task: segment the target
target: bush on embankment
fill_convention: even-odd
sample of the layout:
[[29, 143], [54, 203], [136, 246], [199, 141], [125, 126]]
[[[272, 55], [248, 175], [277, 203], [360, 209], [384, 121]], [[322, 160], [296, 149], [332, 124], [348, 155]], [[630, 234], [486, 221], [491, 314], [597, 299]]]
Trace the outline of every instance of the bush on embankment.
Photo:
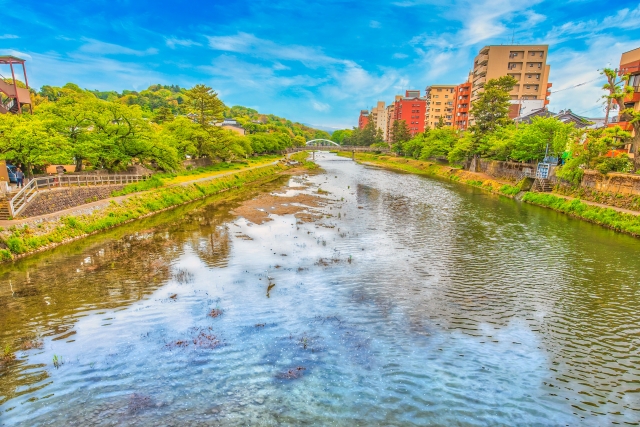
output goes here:
[[528, 192], [523, 196], [522, 200], [528, 203], [548, 208], [618, 231], [627, 233], [640, 238], [640, 216], [621, 212], [615, 210], [610, 208], [605, 208], [586, 204], [576, 199], [571, 200], [546, 193], [538, 193]]
[[269, 176], [273, 176], [285, 168], [280, 165], [273, 165], [251, 170], [243, 171], [209, 181], [185, 185], [162, 188], [135, 196], [118, 203], [112, 201], [110, 206], [103, 210], [86, 215], [64, 217], [46, 228], [17, 227], [15, 226], [3, 233], [0, 241], [5, 249], [0, 249], [0, 261], [11, 260], [14, 256], [33, 252], [93, 233], [111, 228], [154, 213], [231, 189], [239, 187], [246, 183], [256, 181]]

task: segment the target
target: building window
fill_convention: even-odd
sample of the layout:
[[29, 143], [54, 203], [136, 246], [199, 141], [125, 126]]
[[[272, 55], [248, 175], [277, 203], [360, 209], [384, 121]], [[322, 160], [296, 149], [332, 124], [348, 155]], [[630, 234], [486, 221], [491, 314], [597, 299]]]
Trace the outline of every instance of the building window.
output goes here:
[[445, 98], [448, 98], [448, 95], [445, 95]]

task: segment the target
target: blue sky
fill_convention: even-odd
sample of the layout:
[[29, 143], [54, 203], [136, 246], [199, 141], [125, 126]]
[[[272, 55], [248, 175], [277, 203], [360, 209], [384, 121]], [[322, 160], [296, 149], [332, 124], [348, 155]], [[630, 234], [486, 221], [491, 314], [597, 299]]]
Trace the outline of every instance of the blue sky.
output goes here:
[[[378, 99], [388, 102], [406, 89], [423, 89], [430, 84], [456, 84], [464, 81], [480, 47], [488, 44], [529, 43], [549, 43], [553, 91], [550, 108], [557, 110], [568, 108], [588, 116], [603, 115], [597, 99], [601, 94], [598, 68], [618, 65], [621, 53], [640, 46], [640, 5], [637, 0], [608, 3], [600, 1], [435, 0], [357, 1], [325, 0], [319, 3], [306, 0], [198, 1], [183, 2], [106, 0], [53, 2], [26, 0], [19, 2], [0, 0], [4, 17], [0, 37], [0, 53], [25, 57], [31, 86], [62, 85], [70, 80], [85, 88], [105, 90], [142, 89], [156, 83], [189, 86], [202, 82], [215, 88], [227, 105], [244, 105], [306, 123], [341, 128], [355, 126], [360, 109], [372, 107]], [[575, 89], [559, 90], [588, 81]]]

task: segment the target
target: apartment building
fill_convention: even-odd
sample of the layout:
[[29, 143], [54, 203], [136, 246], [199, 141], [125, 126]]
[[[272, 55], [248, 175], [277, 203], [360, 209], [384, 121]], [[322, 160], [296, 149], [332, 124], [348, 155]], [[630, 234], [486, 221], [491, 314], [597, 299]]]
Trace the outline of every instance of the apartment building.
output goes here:
[[640, 112], [640, 48], [636, 48], [636, 49], [623, 53], [620, 62], [619, 71], [620, 75], [629, 74], [630, 76], [628, 83], [629, 86], [633, 87], [634, 93], [626, 98], [625, 99], [623, 108], [619, 109], [619, 111], [626, 109], [631, 108], [635, 111]]
[[361, 110], [358, 122], [358, 125], [359, 129], [362, 129], [368, 124], [369, 120], [369, 111], [367, 110]]
[[471, 81], [468, 81], [455, 87], [453, 110], [453, 116], [452, 125], [454, 129], [461, 130], [466, 130], [469, 125], [469, 115], [471, 104], [471, 89], [472, 85]]
[[393, 120], [405, 120], [411, 134], [412, 136], [425, 131], [425, 116], [427, 99], [420, 96], [420, 90], [407, 90], [404, 97], [396, 97], [395, 103]]
[[402, 98], [401, 94], [396, 96], [394, 100], [390, 105], [386, 107], [386, 131], [384, 135], [384, 140], [391, 143], [392, 139], [391, 131], [392, 132], [393, 123], [395, 120], [395, 102]]
[[426, 103], [425, 118], [424, 118], [426, 127], [433, 129], [439, 122], [442, 117], [445, 126], [452, 126], [454, 110], [454, 104], [456, 96], [456, 85], [433, 85], [426, 88]]
[[474, 65], [472, 74], [471, 103], [477, 99], [487, 81], [507, 75], [514, 77], [518, 83], [514, 87], [510, 94], [512, 106], [510, 110], [510, 117], [514, 118], [521, 115], [521, 110], [532, 111], [536, 109], [543, 108], [549, 103], [548, 97], [550, 93], [549, 73], [550, 67], [547, 63], [548, 45], [493, 45], [483, 47], [474, 59]]
[[386, 132], [387, 122], [385, 106], [385, 101], [378, 101], [376, 106], [372, 109], [369, 116], [369, 120], [372, 121], [376, 130], [378, 129], [382, 130], [383, 134]]
[[[640, 48], [622, 53], [619, 68], [619, 75], [629, 74], [630, 76], [628, 83], [634, 89], [634, 93], [624, 98], [624, 105], [618, 108], [618, 116], [607, 126], [611, 127], [617, 125], [630, 132], [635, 136], [635, 132], [633, 126], [629, 121], [630, 117], [621, 112], [627, 109], [632, 109], [637, 112], [640, 112]], [[634, 158], [636, 154], [632, 152], [632, 147], [630, 143], [623, 148], [610, 153], [612, 156], [621, 152], [627, 153], [630, 157]]]

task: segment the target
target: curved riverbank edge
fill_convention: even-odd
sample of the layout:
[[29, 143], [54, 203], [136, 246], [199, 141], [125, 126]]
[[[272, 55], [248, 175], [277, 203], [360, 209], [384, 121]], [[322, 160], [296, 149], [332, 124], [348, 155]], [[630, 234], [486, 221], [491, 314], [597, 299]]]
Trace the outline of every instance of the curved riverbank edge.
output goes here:
[[[460, 183], [476, 187], [492, 193], [518, 200], [534, 205], [551, 209], [561, 213], [636, 237], [640, 237], [640, 215], [621, 211], [616, 208], [599, 206], [563, 196], [547, 193], [539, 193], [523, 191], [520, 183], [513, 185], [498, 181], [484, 174], [467, 171], [436, 163], [405, 158], [363, 153], [355, 153], [355, 160], [360, 163], [419, 175], [436, 176]], [[344, 153], [338, 152], [338, 156], [351, 157], [353, 153]]]
[[[164, 187], [131, 196], [122, 200], [111, 200], [106, 208], [86, 214], [63, 216], [52, 221], [40, 222], [34, 227], [27, 224], [20, 227], [14, 226], [0, 233], [0, 262], [7, 262], [68, 243], [189, 203], [231, 190], [238, 189], [244, 185], [271, 181], [279, 177], [281, 173], [292, 168], [284, 164], [279, 163], [235, 173], [203, 182], [196, 182], [168, 187]], [[303, 167], [310, 168], [315, 163], [304, 162]]]

